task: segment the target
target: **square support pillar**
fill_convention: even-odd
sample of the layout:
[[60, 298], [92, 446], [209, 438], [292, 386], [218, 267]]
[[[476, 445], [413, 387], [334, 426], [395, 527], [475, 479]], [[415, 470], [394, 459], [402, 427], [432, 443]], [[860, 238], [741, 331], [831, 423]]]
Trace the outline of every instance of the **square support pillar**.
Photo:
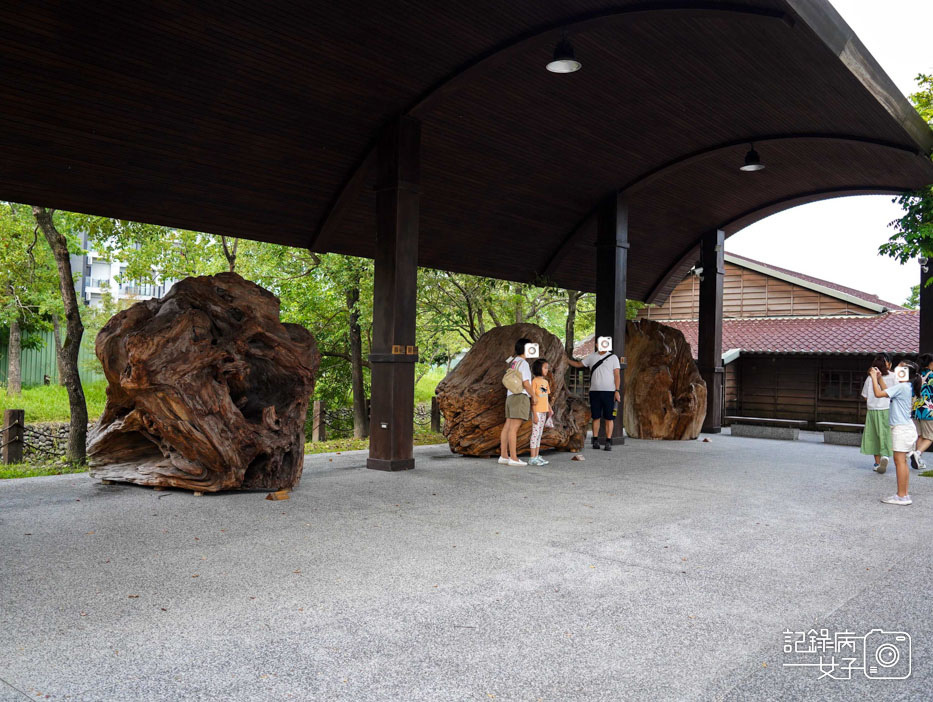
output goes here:
[[370, 446], [367, 468], [392, 471], [413, 469], [414, 368], [418, 355], [415, 344], [420, 184], [420, 121], [402, 116], [386, 127], [378, 145], [377, 186], [377, 233], [374, 266], [374, 292], [372, 352], [370, 356], [372, 385]]
[[[627, 259], [629, 246], [628, 235], [628, 206], [622, 195], [617, 193], [606, 199], [601, 205], [597, 214], [596, 275], [596, 295], [595, 328], [596, 336], [611, 336], [613, 340], [613, 352], [622, 359], [625, 354]], [[621, 368], [620, 398], [613, 429], [612, 444], [624, 444], [623, 409], [625, 363]]]
[[720, 433], [722, 424], [723, 380], [722, 349], [724, 259], [724, 231], [714, 230], [702, 236], [700, 263], [702, 268], [699, 301], [698, 347], [697, 352], [699, 371], [707, 386], [707, 411], [702, 430], [707, 433]]
[[921, 266], [919, 300], [920, 318], [919, 347], [918, 352], [923, 353], [933, 353], [933, 284], [928, 286], [927, 282], [933, 277], [933, 260], [928, 265], [928, 272], [924, 272]]

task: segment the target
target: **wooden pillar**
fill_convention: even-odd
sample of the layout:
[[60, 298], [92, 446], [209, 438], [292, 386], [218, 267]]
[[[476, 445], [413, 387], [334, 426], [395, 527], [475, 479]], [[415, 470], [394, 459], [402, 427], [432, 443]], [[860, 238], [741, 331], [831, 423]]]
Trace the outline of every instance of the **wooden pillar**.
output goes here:
[[[596, 295], [595, 328], [596, 336], [611, 336], [613, 340], [613, 353], [623, 359], [625, 352], [626, 298], [628, 239], [628, 207], [622, 195], [618, 193], [607, 198], [601, 205], [597, 216], [596, 275]], [[620, 402], [617, 408], [612, 440], [612, 444], [624, 444], [623, 412], [625, 363], [621, 370], [623, 381], [620, 387]]]
[[312, 431], [311, 442], [318, 442], [326, 440], [326, 410], [323, 401], [314, 401], [312, 413]]
[[921, 266], [919, 302], [920, 312], [919, 353], [933, 353], [933, 284], [927, 285], [928, 281], [933, 277], [933, 259], [927, 263], [928, 272], [924, 272]]
[[16, 464], [22, 462], [24, 449], [24, 437], [25, 411], [21, 409], [6, 409], [3, 414], [3, 431], [0, 435], [2, 442], [2, 463], [7, 464]]
[[722, 364], [723, 288], [724, 272], [724, 232], [720, 230], [712, 230], [702, 237], [700, 264], [702, 271], [701, 275], [697, 358], [700, 373], [707, 385], [707, 411], [702, 430], [708, 433], [720, 433], [722, 424], [723, 381], [724, 371]]
[[414, 375], [417, 356], [415, 340], [420, 184], [420, 122], [410, 117], [401, 117], [385, 128], [378, 146], [377, 182], [377, 235], [375, 261], [372, 352], [370, 356], [372, 380], [370, 449], [367, 468], [394, 471], [413, 468]]
[[437, 433], [441, 433], [441, 415], [437, 398], [435, 395], [431, 401], [430, 426], [432, 432]]

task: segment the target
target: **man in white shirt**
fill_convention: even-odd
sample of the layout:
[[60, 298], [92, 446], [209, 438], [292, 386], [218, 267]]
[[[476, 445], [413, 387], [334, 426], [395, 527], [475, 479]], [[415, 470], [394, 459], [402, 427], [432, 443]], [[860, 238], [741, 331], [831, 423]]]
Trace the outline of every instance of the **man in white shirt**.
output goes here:
[[592, 352], [580, 361], [568, 357], [568, 363], [575, 367], [586, 367], [591, 369], [591, 377], [589, 397], [593, 423], [592, 446], [596, 449], [600, 449], [599, 436], [601, 420], [605, 422], [606, 432], [606, 441], [603, 448], [608, 451], [612, 449], [612, 439], [614, 423], [615, 404], [620, 401], [621, 373], [620, 359], [608, 350]]

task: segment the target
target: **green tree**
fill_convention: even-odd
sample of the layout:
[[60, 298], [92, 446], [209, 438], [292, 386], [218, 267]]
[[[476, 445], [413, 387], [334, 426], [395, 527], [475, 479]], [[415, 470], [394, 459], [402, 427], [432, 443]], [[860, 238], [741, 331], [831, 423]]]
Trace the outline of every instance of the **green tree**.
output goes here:
[[906, 308], [915, 310], [919, 308], [919, 298], [920, 288], [919, 283], [918, 285], [912, 286], [910, 295], [907, 299], [904, 304]]
[[58, 274], [59, 289], [66, 322], [66, 335], [57, 353], [62, 380], [69, 398], [70, 421], [68, 446], [66, 456], [71, 463], [82, 464], [86, 459], [86, 443], [88, 416], [87, 406], [78, 366], [78, 357], [84, 329], [74, 283], [74, 277], [71, 267], [70, 254], [80, 250], [73, 235], [65, 228], [60, 229], [55, 220], [55, 211], [40, 206], [32, 206], [32, 212], [38, 230], [42, 232], [54, 257]]
[[9, 395], [18, 395], [21, 390], [21, 353], [23, 348], [38, 348], [42, 342], [39, 333], [51, 328], [52, 315], [58, 315], [61, 305], [57, 292], [57, 275], [50, 251], [40, 242], [35, 223], [28, 208], [14, 203], [0, 203], [0, 321], [8, 346], [8, 374], [7, 390]]
[[[879, 248], [880, 253], [894, 258], [904, 263], [913, 258], [921, 256], [933, 259], [933, 185], [915, 191], [903, 194], [893, 200], [903, 208], [904, 214], [889, 224], [895, 232], [886, 243]], [[920, 74], [917, 78], [919, 90], [910, 96], [911, 102], [927, 123], [933, 126], [933, 75]]]

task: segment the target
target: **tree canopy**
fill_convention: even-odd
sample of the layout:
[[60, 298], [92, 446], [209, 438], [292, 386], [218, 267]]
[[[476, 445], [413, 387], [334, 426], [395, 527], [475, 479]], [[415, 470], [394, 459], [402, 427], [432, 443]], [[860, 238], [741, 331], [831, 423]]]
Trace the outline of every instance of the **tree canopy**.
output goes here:
[[[894, 199], [905, 211], [902, 216], [890, 223], [895, 233], [879, 249], [880, 253], [894, 258], [904, 263], [913, 258], [921, 256], [933, 259], [933, 184], [922, 189], [904, 194]], [[920, 90], [909, 96], [912, 103], [922, 117], [933, 127], [933, 75], [921, 74], [916, 78]]]

